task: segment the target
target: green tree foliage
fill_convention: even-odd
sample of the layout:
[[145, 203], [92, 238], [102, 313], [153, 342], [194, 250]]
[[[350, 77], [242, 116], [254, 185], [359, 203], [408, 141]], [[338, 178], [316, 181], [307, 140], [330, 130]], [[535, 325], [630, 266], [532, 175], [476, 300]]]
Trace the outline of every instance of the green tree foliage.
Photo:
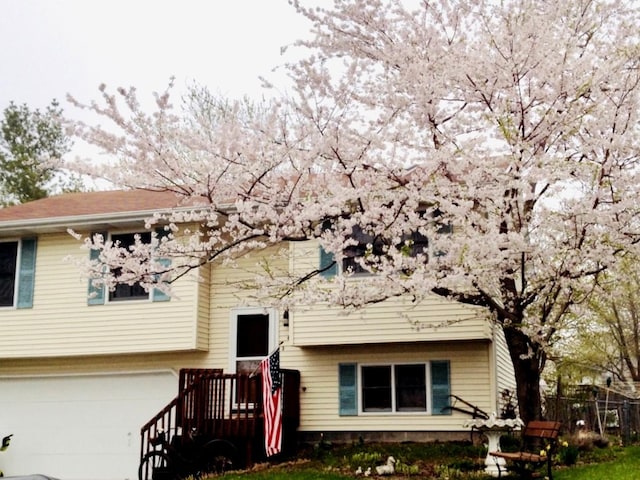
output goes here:
[[30, 109], [26, 104], [17, 105], [12, 102], [4, 111], [0, 124], [0, 203], [7, 205], [21, 203], [46, 197], [51, 191], [58, 168], [55, 162], [70, 149], [70, 141], [66, 135], [60, 120], [62, 110], [54, 99], [44, 111]]
[[566, 343], [560, 364], [560, 374], [568, 381], [575, 381], [585, 377], [606, 375], [612, 377], [617, 382], [626, 384], [640, 382], [640, 300], [637, 293], [640, 288], [640, 271], [637, 266], [637, 258], [628, 255], [618, 268], [602, 278], [586, 305], [581, 318], [590, 320], [577, 324], [570, 342]]

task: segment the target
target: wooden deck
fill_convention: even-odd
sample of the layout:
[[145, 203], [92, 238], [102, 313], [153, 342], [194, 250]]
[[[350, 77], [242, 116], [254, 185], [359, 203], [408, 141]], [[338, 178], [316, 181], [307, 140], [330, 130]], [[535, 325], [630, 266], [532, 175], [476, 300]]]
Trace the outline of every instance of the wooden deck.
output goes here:
[[[158, 448], [153, 441], [162, 434], [167, 435], [174, 444], [187, 436], [187, 432], [208, 440], [221, 439], [231, 442], [238, 450], [246, 453], [245, 464], [249, 465], [255, 461], [264, 458], [261, 386], [261, 378], [259, 374], [253, 377], [245, 374], [226, 374], [218, 369], [182, 369], [180, 374], [178, 395], [164, 408], [141, 428], [141, 459], [150, 451]], [[299, 424], [299, 398], [300, 376], [297, 370], [281, 370], [283, 385], [283, 452], [295, 449], [296, 443], [295, 433]]]

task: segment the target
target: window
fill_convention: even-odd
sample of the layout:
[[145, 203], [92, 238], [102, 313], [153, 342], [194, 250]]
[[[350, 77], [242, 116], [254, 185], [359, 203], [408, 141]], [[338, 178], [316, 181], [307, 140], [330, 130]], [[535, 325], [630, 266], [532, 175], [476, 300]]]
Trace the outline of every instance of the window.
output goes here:
[[237, 315], [236, 350], [236, 354], [238, 358], [258, 358], [261, 360], [269, 354], [269, 315], [265, 313], [256, 313], [252, 314]]
[[[136, 300], [149, 298], [149, 294], [138, 282], [131, 285], [127, 284], [118, 284], [113, 291], [109, 291], [109, 301]], [[135, 244], [135, 238], [138, 234], [142, 243], [151, 243], [151, 236], [150, 232], [144, 232], [142, 233], [137, 233], [115, 234], [111, 235], [111, 239], [114, 244], [118, 244], [120, 247], [129, 249], [131, 247]], [[114, 275], [118, 275], [118, 270], [114, 270]]]
[[416, 411], [426, 411], [427, 406], [426, 395], [426, 366], [423, 364], [415, 365], [397, 365], [394, 367], [395, 377], [395, 400], [396, 410], [401, 412]]
[[36, 238], [0, 242], [0, 307], [32, 308], [33, 298], [35, 275]]
[[17, 260], [18, 250], [18, 241], [0, 243], [0, 306], [13, 306], [15, 294], [16, 286]]
[[[363, 267], [362, 262], [364, 258], [365, 264], [367, 255], [372, 255], [376, 257], [382, 257], [390, 246], [389, 241], [384, 238], [366, 233], [361, 228], [356, 226], [352, 231], [352, 237], [358, 241], [357, 245], [353, 245], [346, 248], [344, 252], [344, 258], [342, 264], [343, 271], [347, 271], [357, 274], [368, 273], [368, 270]], [[425, 235], [416, 232], [404, 236], [400, 245], [394, 247], [413, 257], [419, 254], [427, 254], [428, 246], [428, 241]]]
[[357, 245], [351, 245], [344, 250], [344, 258], [342, 264], [343, 271], [347, 271], [357, 274], [369, 273], [362, 265], [363, 258], [366, 263], [366, 255], [383, 256], [385, 251], [385, 241], [379, 236], [374, 236], [363, 231], [361, 227], [354, 226], [352, 232], [352, 238], [358, 241]]
[[449, 361], [432, 361], [424, 363], [376, 365], [339, 364], [339, 405], [340, 415], [356, 415], [360, 412], [365, 413], [392, 413], [415, 412], [430, 413], [435, 416], [451, 413], [448, 409], [450, 388], [449, 381]]
[[276, 348], [276, 310], [260, 308], [242, 308], [232, 311], [231, 318], [231, 329], [233, 342], [232, 346], [231, 371], [241, 373], [253, 373], [258, 367], [260, 362]]
[[[131, 285], [125, 284], [118, 284], [113, 291], [108, 292], [108, 298], [109, 302], [115, 302], [131, 300], [145, 300], [150, 298], [154, 302], [170, 301], [170, 296], [158, 289], [154, 289], [151, 294], [144, 289], [138, 282]], [[110, 239], [121, 247], [128, 248], [135, 244], [135, 237], [139, 234], [142, 243], [151, 243], [151, 231], [137, 233], [125, 233], [111, 234]], [[105, 288], [99, 284], [94, 284], [90, 279], [88, 302], [89, 305], [103, 305], [105, 302]], [[99, 260], [101, 251], [92, 249], [90, 253], [91, 260]], [[95, 232], [91, 235], [100, 235], [106, 239], [108, 232]], [[170, 260], [161, 258], [157, 260], [168, 266], [170, 265]], [[114, 274], [118, 274], [118, 270], [114, 270]], [[162, 235], [160, 229], [157, 235]]]
[[[367, 233], [360, 227], [354, 226], [352, 230], [352, 237], [359, 243], [347, 247], [343, 253], [344, 255], [341, 267], [343, 271], [361, 275], [370, 273], [363, 265], [363, 260], [366, 266], [368, 255], [372, 255], [374, 259], [380, 257], [384, 256], [386, 251], [391, 247], [390, 241], [385, 238]], [[427, 237], [419, 232], [414, 232], [404, 235], [400, 244], [393, 246], [408, 256], [415, 257], [421, 254], [428, 256], [429, 244]], [[323, 276], [328, 277], [334, 276], [339, 272], [333, 256], [321, 248], [320, 255], [320, 268]]]
[[427, 408], [426, 397], [426, 364], [408, 364], [410, 365], [361, 366], [362, 386], [362, 412], [369, 412], [383, 411], [388, 412], [394, 411], [398, 412], [419, 411], [425, 412]]

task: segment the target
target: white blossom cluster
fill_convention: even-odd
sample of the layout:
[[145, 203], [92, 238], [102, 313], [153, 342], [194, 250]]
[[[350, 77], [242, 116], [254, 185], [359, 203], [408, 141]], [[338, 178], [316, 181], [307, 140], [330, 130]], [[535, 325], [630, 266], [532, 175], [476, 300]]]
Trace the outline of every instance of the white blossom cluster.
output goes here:
[[[341, 268], [354, 245], [354, 226], [375, 240], [355, 262], [370, 275], [358, 282], [348, 268], [327, 280], [316, 263], [303, 273], [275, 272], [265, 263], [253, 294], [286, 304], [325, 301], [355, 307], [403, 294], [419, 300], [433, 293], [488, 307], [505, 327], [512, 356], [545, 364], [544, 347], [562, 327], [564, 315], [587, 296], [592, 283], [623, 254], [633, 252], [638, 241], [640, 71], [639, 19], [636, 3], [611, 0], [578, 0], [569, 2], [448, 0], [418, 2], [410, 8], [400, 1], [336, 0], [331, 8], [306, 8], [301, 0], [292, 3], [314, 23], [314, 39], [297, 44], [309, 53], [304, 60], [287, 66], [294, 86], [291, 92], [260, 103], [220, 99], [200, 89], [183, 109], [172, 105], [168, 92], [157, 96], [157, 109], [151, 113], [141, 111], [134, 88], [111, 94], [103, 87], [101, 101], [86, 106], [113, 122], [117, 130], [76, 123], [75, 134], [113, 154], [118, 160], [101, 168], [89, 164], [84, 170], [123, 187], [173, 191], [182, 199], [180, 208], [153, 218], [150, 224], [169, 225], [170, 236], [125, 252], [92, 238], [87, 245], [102, 250], [100, 275], [109, 286], [115, 281], [142, 281], [147, 286], [175, 278], [206, 262], [228, 262], [269, 246], [316, 239]], [[413, 233], [428, 239], [428, 250], [415, 255], [407, 254]], [[172, 258], [171, 271], [163, 270], [158, 258]], [[108, 278], [116, 266], [122, 277]]]

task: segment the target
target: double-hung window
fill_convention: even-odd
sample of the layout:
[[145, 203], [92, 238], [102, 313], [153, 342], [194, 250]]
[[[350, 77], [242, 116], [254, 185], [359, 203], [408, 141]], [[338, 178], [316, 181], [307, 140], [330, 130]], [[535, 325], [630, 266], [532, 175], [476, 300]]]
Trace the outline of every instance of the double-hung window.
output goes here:
[[365, 365], [361, 366], [362, 412], [427, 412], [427, 375], [426, 364], [420, 363], [418, 364], [376, 365], [369, 366]]
[[30, 308], [33, 304], [33, 298], [35, 274], [36, 238], [0, 242], [0, 307]]
[[[149, 293], [138, 283], [129, 284], [123, 283], [115, 285], [115, 289], [109, 292], [109, 301], [136, 300], [149, 299]], [[136, 236], [139, 236], [141, 243], [151, 243], [151, 236], [150, 232], [144, 232], [142, 233], [111, 234], [111, 239], [113, 243], [118, 245], [122, 248], [129, 249], [135, 245]], [[115, 270], [112, 272], [117, 276], [119, 272]]]
[[433, 361], [421, 363], [371, 364], [340, 364], [339, 375], [340, 415], [353, 415], [373, 413], [391, 413], [420, 412], [435, 415], [449, 413], [445, 408], [449, 401], [450, 386], [448, 361]]

